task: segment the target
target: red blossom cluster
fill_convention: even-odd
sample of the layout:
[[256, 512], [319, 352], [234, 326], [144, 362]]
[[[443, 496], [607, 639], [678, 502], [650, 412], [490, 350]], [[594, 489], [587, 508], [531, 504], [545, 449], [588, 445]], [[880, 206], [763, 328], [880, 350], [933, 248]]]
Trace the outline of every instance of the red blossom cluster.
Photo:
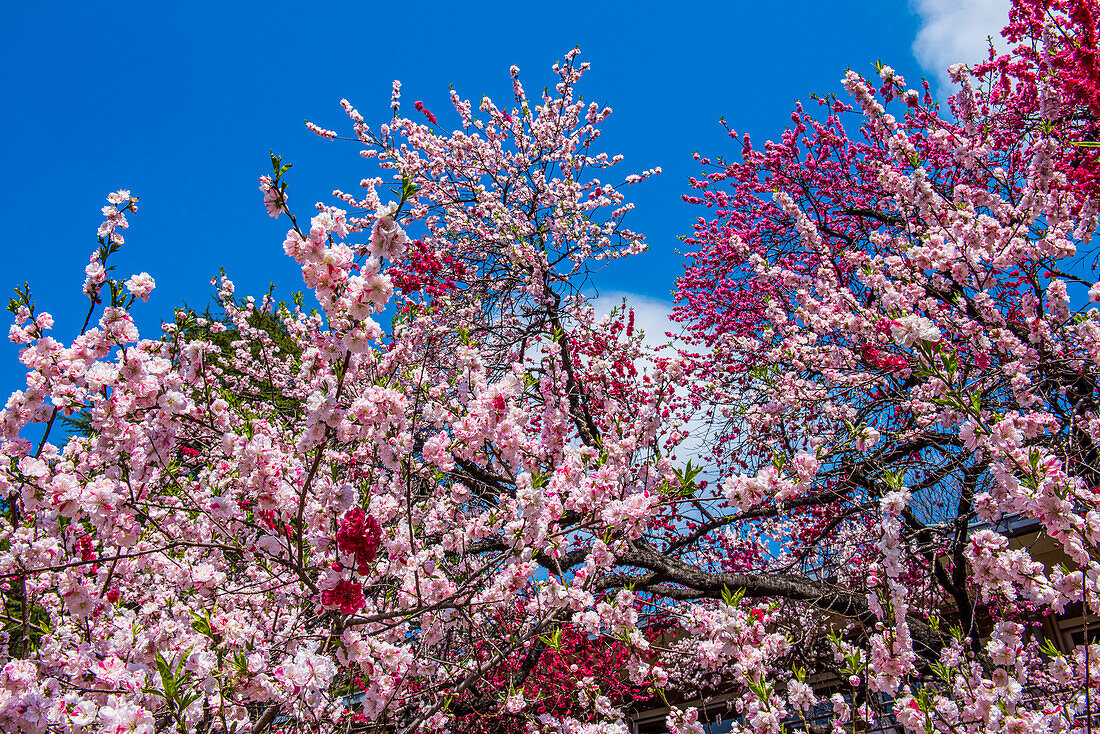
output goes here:
[[425, 108], [421, 100], [417, 100], [414, 104], [415, 109], [425, 115], [429, 122], [433, 125], [437, 123], [437, 119], [435, 115]]
[[371, 515], [367, 515], [361, 508], [353, 508], [345, 514], [336, 537], [338, 548], [343, 552], [355, 556], [356, 562], [361, 573], [367, 573], [370, 563], [375, 560], [382, 535], [382, 529], [376, 518]]
[[[571, 716], [585, 722], [596, 722], [601, 717], [597, 711], [584, 712], [575, 705], [579, 687], [585, 696], [600, 696], [611, 706], [644, 707], [655, 695], [644, 687], [632, 685], [625, 671], [631, 654], [629, 646], [618, 640], [590, 635], [572, 625], [562, 625], [551, 646], [543, 642], [512, 657], [486, 673], [483, 684], [460, 700], [471, 704], [487, 692], [500, 695], [510, 693], [515, 715], [501, 718], [473, 712], [457, 717], [454, 731], [466, 734], [521, 734], [528, 731], [532, 721], [558, 720]], [[489, 659], [493, 653], [486, 645], [478, 645], [474, 655], [479, 659]], [[517, 690], [512, 682], [522, 675], [523, 685]]]
[[421, 240], [413, 240], [404, 260], [390, 270], [390, 276], [395, 287], [399, 289], [406, 295], [422, 292], [433, 300], [457, 287], [456, 279], [462, 280], [466, 273], [465, 264], [446, 252], [434, 250]]
[[992, 48], [988, 60], [974, 67], [972, 74], [975, 78], [987, 77], [993, 80], [986, 95], [977, 101], [990, 105], [1004, 104], [1005, 112], [996, 122], [1003, 141], [1024, 135], [1044, 106], [1055, 106], [1051, 131], [1065, 148], [1065, 153], [1056, 164], [1082, 191], [1094, 194], [1100, 190], [1100, 81], [1100, 9], [1095, 2], [1079, 0], [1016, 0], [1012, 3], [1009, 22], [1001, 34], [1013, 46], [1011, 53], [998, 55]]
[[353, 614], [365, 605], [365, 600], [361, 583], [342, 578], [332, 589], [324, 589], [321, 593], [321, 603], [323, 607], [339, 609], [342, 614], [348, 615]]

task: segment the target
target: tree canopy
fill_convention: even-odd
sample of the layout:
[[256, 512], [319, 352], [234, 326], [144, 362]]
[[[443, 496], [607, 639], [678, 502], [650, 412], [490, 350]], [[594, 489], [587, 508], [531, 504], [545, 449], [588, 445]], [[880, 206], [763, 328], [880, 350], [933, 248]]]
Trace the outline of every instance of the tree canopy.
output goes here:
[[[598, 316], [588, 286], [603, 262], [643, 252], [645, 238], [625, 227], [629, 189], [660, 170], [619, 174], [620, 157], [599, 151], [600, 124], [612, 113], [576, 92], [587, 66], [573, 50], [554, 66], [554, 86], [529, 97], [514, 66], [508, 105], [450, 97], [459, 127], [450, 133], [420, 101], [409, 115], [395, 82], [387, 121], [373, 126], [347, 101], [348, 134], [308, 125], [315, 134], [355, 145], [376, 174], [300, 219], [290, 199], [291, 166], [275, 155], [259, 186], [269, 215], [290, 220], [283, 251], [301, 266], [304, 293], [290, 302], [241, 296], [223, 272], [211, 311], [181, 310], [151, 338], [139, 335], [131, 310], [156, 287], [148, 273], [113, 280], [110, 262], [139, 203], [127, 190], [110, 193], [83, 289], [90, 303], [83, 330], [69, 342], [50, 337], [53, 320], [23, 288], [10, 303], [27, 380], [0, 411], [0, 596], [0, 724], [17, 732], [502, 731], [624, 733], [630, 707], [667, 705], [671, 732], [702, 732], [695, 700], [720, 695], [740, 731], [773, 734], [827, 706], [836, 733], [895, 719], [913, 732], [1059, 732], [1087, 726], [1100, 648], [1043, 641], [1033, 622], [1075, 608], [1086, 624], [1100, 589], [1097, 444], [1100, 433], [1100, 288], [1087, 269], [1100, 203], [1096, 3], [1016, 0], [1004, 36], [1012, 48], [977, 65], [952, 67], [958, 87], [945, 109], [886, 65], [875, 82], [849, 70], [837, 95], [797, 107], [781, 139], [759, 148], [730, 129], [737, 158], [698, 156], [703, 170], [687, 199], [701, 207], [676, 295], [682, 337], [650, 350], [628, 305]], [[1049, 568], [1011, 536], [1025, 526], [1056, 547], [1064, 563]]]

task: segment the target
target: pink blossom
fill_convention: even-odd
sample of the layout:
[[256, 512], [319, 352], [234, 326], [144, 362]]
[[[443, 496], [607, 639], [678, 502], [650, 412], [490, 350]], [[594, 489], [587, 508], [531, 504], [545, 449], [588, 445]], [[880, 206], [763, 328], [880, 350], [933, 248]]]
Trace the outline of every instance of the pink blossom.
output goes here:
[[135, 297], [147, 301], [151, 293], [155, 286], [155, 280], [146, 272], [131, 276], [125, 284], [130, 293]]
[[274, 186], [270, 177], [266, 176], [261, 176], [259, 189], [264, 193], [264, 204], [270, 217], [277, 218], [286, 208], [286, 193]]

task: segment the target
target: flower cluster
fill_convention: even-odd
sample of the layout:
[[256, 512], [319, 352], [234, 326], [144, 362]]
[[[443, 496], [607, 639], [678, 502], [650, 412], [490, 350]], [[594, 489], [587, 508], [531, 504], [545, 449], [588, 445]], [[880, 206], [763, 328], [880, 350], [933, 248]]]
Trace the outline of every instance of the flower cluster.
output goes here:
[[375, 560], [382, 535], [382, 528], [374, 516], [366, 515], [361, 508], [353, 508], [346, 513], [341, 523], [336, 538], [340, 551], [355, 556], [360, 572], [364, 574], [368, 572], [369, 564]]

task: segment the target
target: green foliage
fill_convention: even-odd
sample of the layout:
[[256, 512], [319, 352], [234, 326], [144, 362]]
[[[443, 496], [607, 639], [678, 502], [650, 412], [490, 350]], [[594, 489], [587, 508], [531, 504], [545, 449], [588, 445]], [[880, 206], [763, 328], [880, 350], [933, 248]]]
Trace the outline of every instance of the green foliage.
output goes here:
[[192, 687], [193, 673], [182, 669], [192, 647], [180, 654], [174, 664], [168, 662], [158, 651], [155, 655], [155, 662], [160, 676], [163, 689], [149, 688], [145, 689], [147, 693], [161, 697], [165, 700], [168, 715], [182, 734], [186, 734], [188, 727], [183, 714], [190, 705], [203, 696], [202, 690]]
[[3, 600], [3, 617], [0, 629], [8, 637], [10, 650], [20, 650], [27, 654], [38, 649], [42, 637], [51, 631], [50, 618], [47, 610], [40, 606], [31, 604], [27, 609], [26, 624], [23, 623], [24, 607], [22, 584], [13, 583], [11, 589], [0, 593]]
[[[269, 346], [257, 340], [250, 342], [246, 347], [254, 361], [259, 365], [267, 364], [276, 359], [285, 359], [297, 364], [301, 357], [301, 349], [290, 334], [278, 314], [286, 310], [285, 304], [280, 303], [272, 310], [254, 309], [248, 319], [249, 326], [264, 332], [278, 351], [277, 356]], [[230, 355], [235, 349], [234, 344], [245, 339], [240, 331], [224, 318], [218, 318], [208, 308], [201, 316], [192, 309], [182, 309], [176, 312], [176, 321], [178, 329], [177, 339], [181, 341], [200, 340], [209, 342], [217, 348], [220, 355]], [[250, 378], [247, 382], [251, 390], [222, 395], [232, 406], [248, 403], [267, 403], [273, 405], [281, 415], [294, 416], [299, 415], [301, 408], [299, 401], [282, 393], [267, 377], [258, 379]], [[241, 372], [232, 365], [230, 359], [216, 357], [219, 367], [232, 377], [242, 377]], [[220, 323], [224, 328], [213, 328], [214, 323]]]

